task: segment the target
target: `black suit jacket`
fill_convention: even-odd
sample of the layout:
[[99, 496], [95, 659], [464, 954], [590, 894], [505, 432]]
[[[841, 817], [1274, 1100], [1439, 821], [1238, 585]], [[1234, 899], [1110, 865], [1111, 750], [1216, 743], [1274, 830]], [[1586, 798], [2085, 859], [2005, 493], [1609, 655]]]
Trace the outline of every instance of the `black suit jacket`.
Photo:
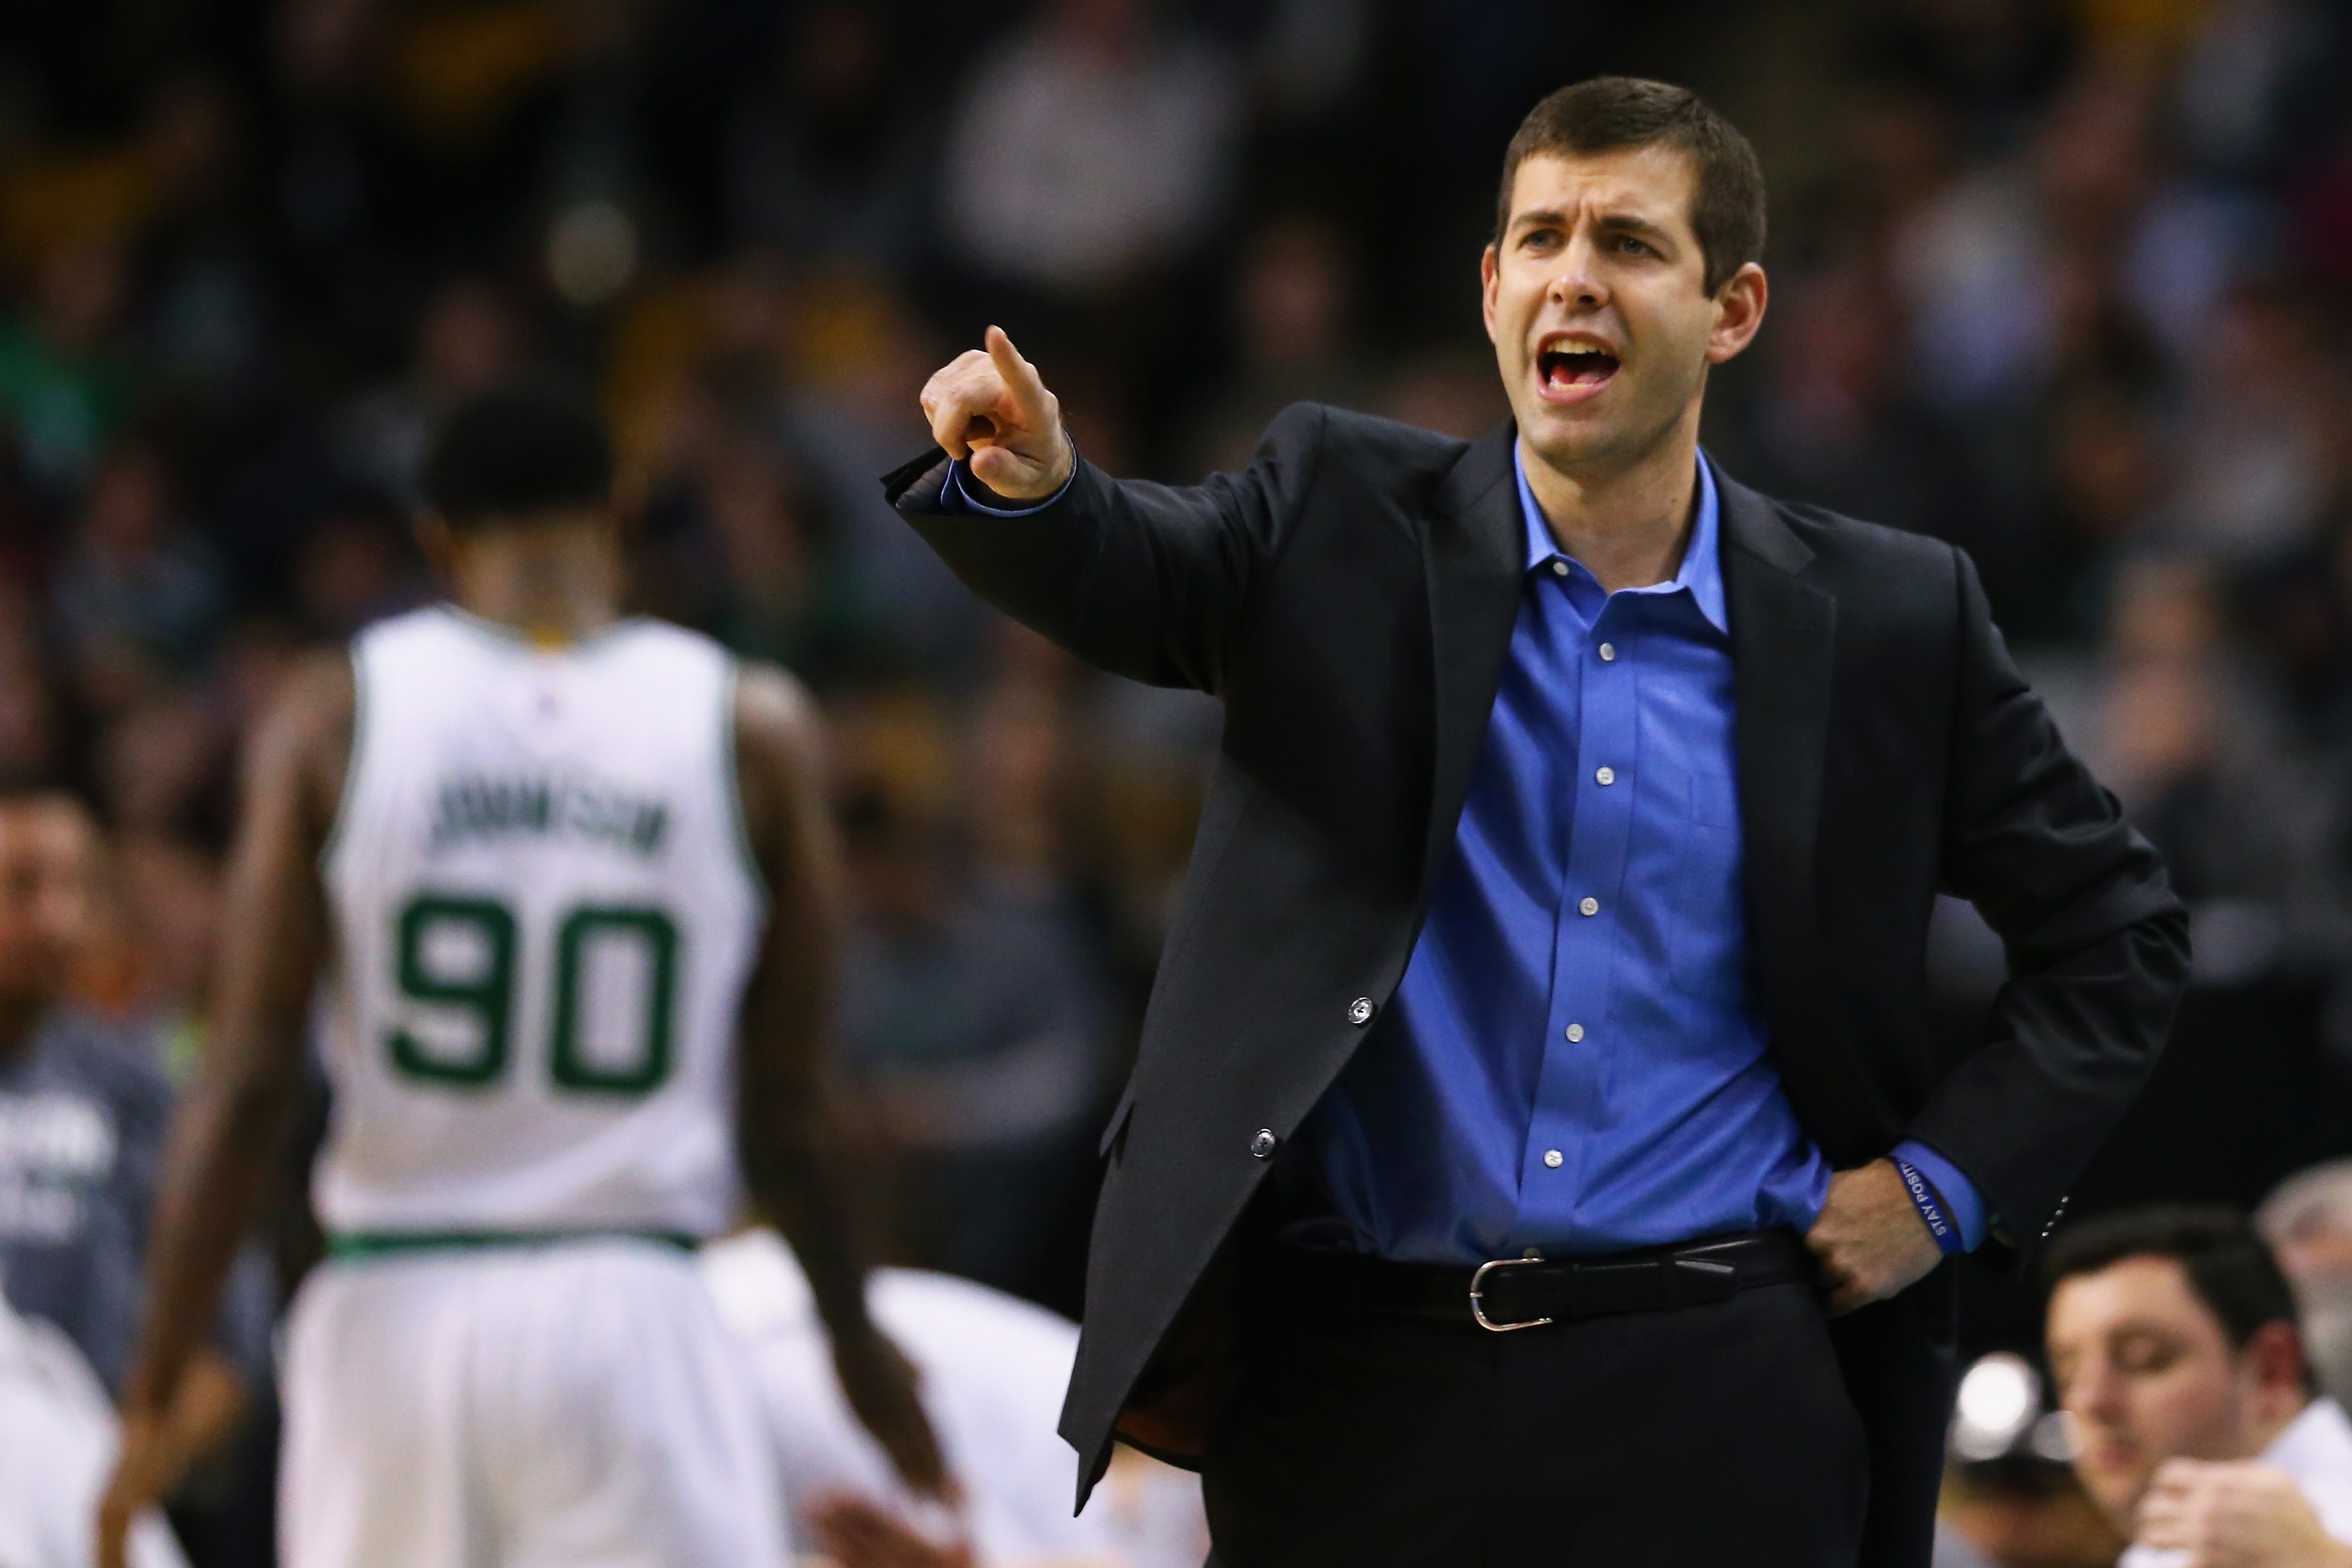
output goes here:
[[[943, 458], [918, 459], [885, 481], [900, 510], [975, 592], [1088, 662], [1131, 679], [1217, 693], [1227, 717], [1179, 913], [1166, 943], [1133, 1075], [1108, 1131], [1082, 1340], [1061, 1428], [1081, 1455], [1082, 1491], [1107, 1464], [1114, 1430], [1165, 1454], [1197, 1454], [1213, 1420], [1238, 1249], [1226, 1244], [1271, 1167], [1261, 1129], [1286, 1140], [1340, 1070], [1402, 976], [1464, 802], [1523, 592], [1524, 539], [1508, 426], [1473, 445], [1336, 409], [1297, 405], [1276, 417], [1248, 470], [1186, 489], [1117, 480], [1083, 461], [1064, 498], [1018, 520], [936, 512]], [[2187, 968], [2186, 921], [2156, 854], [2072, 754], [2008, 658], [1968, 558], [1945, 543], [1771, 500], [1724, 478], [1720, 552], [1732, 640], [1749, 926], [1775, 1062], [1796, 1115], [1838, 1168], [1872, 1161], [1906, 1135], [1925, 1139], [1971, 1177], [2013, 1237], [2045, 1234], [2065, 1190], [2152, 1068]], [[2006, 943], [2012, 972], [1980, 1048], [1948, 1072], [1930, 1060], [1923, 966], [1930, 906], [1938, 889], [1971, 899]]]

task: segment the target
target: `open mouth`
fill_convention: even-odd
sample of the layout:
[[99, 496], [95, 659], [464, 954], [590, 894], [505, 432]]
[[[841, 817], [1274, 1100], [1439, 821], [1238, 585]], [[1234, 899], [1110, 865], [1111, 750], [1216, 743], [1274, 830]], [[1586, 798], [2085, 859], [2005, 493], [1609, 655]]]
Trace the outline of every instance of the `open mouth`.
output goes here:
[[1621, 366], [1618, 358], [1592, 345], [1579, 343], [1559, 343], [1542, 350], [1537, 358], [1540, 383], [1548, 393], [1563, 397], [1588, 395], [1608, 383]]

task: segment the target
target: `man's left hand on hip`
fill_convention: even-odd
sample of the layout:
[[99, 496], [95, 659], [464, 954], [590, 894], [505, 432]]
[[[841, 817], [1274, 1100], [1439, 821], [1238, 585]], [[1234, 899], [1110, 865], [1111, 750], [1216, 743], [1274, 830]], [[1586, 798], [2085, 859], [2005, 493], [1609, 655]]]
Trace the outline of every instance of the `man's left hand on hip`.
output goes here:
[[1828, 1309], [1832, 1317], [1893, 1296], [1927, 1274], [1943, 1257], [1893, 1162], [1884, 1157], [1861, 1167], [1833, 1173], [1822, 1213], [1805, 1238], [1820, 1264]]

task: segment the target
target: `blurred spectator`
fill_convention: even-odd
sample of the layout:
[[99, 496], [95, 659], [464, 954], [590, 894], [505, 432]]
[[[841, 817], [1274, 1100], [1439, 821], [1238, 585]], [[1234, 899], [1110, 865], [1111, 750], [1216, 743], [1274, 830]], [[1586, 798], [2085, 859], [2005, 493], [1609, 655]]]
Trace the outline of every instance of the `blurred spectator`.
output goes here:
[[884, 500], [874, 477], [895, 467], [929, 440], [917, 399], [938, 358], [938, 345], [897, 292], [870, 279], [862, 284], [840, 280], [806, 292], [794, 321], [801, 375], [783, 406], [782, 426], [786, 445], [808, 473], [828, 518], [848, 595], [872, 636], [862, 663], [884, 673], [917, 675], [946, 691], [969, 691], [982, 651], [988, 614]]
[[62, 663], [80, 698], [100, 711], [118, 711], [205, 672], [226, 610], [224, 586], [208, 547], [179, 520], [171, 478], [159, 450], [136, 444], [110, 453], [94, 479], [74, 546], [59, 568], [53, 588], [53, 616]]
[[1878, 9], [1859, 31], [1858, 52], [1869, 70], [1909, 84], [1955, 110], [1978, 147], [1996, 150], [2011, 141], [2047, 97], [2074, 56], [2069, 8], [2021, 0], [1902, 0]]
[[305, 531], [295, 564], [295, 591], [302, 625], [311, 634], [331, 641], [346, 641], [369, 623], [413, 606], [425, 597], [429, 587], [414, 543], [403, 522], [381, 505], [353, 497], [349, 504], [329, 508]]
[[121, 249], [110, 242], [51, 246], [39, 266], [34, 309], [0, 322], [0, 424], [13, 427], [22, 472], [35, 492], [55, 509], [68, 508], [102, 448], [120, 426], [131, 405], [131, 387], [115, 340], [127, 285]]
[[1232, 68], [1206, 42], [1161, 21], [1150, 0], [1045, 0], [1036, 23], [975, 65], [947, 132], [942, 199], [947, 231], [967, 258], [987, 272], [1054, 296], [1087, 296], [1112, 289], [1201, 245], [1224, 192], [1239, 107]]
[[1239, 372], [1202, 418], [1190, 477], [1244, 467], [1266, 424], [1286, 405], [1304, 400], [1362, 408], [1375, 388], [1355, 323], [1356, 283], [1347, 240], [1332, 224], [1305, 214], [1290, 214], [1268, 221], [1248, 240], [1235, 289], [1234, 335], [1240, 353]]
[[2292, 1176], [2264, 1199], [2255, 1223], [2295, 1290], [2300, 1312], [2305, 1354], [2322, 1390], [2340, 1404], [2352, 1395], [2352, 1159], [2330, 1162]]
[[58, 762], [55, 705], [43, 666], [37, 621], [23, 594], [9, 584], [0, 584], [0, 787], [21, 787], [54, 777]]
[[2203, 352], [2211, 306], [2229, 275], [2229, 215], [2163, 182], [2154, 163], [2153, 90], [2145, 71], [2104, 58], [2071, 79], [2039, 129], [2030, 159], [1985, 166], [1962, 179], [1906, 219], [1895, 237], [1895, 277], [1913, 316], [1916, 374], [1927, 395], [1951, 408], [2014, 407], [2061, 374], [2152, 373], [2158, 340], [2187, 356]]
[[2011, 630], [2066, 643], [2093, 640], [2110, 618], [2107, 598], [2118, 556], [2146, 542], [2171, 490], [2174, 464], [2149, 395], [2117, 378], [2077, 380], [2057, 390], [2048, 412], [2045, 430], [2043, 531], [2038, 553], [2039, 582], [2010, 596], [2003, 621]]
[[239, 117], [226, 84], [199, 70], [167, 80], [152, 100], [144, 136], [147, 163], [156, 187], [157, 209], [141, 247], [142, 270], [147, 278], [143, 314], [154, 367], [174, 391], [211, 408], [232, 404], [256, 394], [265, 355], [266, 280], [244, 208], [247, 166], [241, 157]]
[[414, 359], [403, 377], [362, 395], [337, 414], [331, 437], [339, 472], [405, 518], [423, 504], [417, 470], [435, 420], [457, 403], [511, 377], [523, 363], [522, 329], [498, 290], [478, 279], [463, 279], [446, 284], [426, 303], [417, 329]]
[[2352, 1423], [2334, 1399], [2314, 1393], [2289, 1285], [2250, 1223], [2228, 1209], [2149, 1209], [2083, 1223], [2054, 1244], [2047, 1264], [2054, 1282], [2046, 1329], [2051, 1365], [2077, 1436], [2076, 1468], [2085, 1489], [2133, 1542], [2121, 1568], [2163, 1568], [2223, 1560], [2265, 1568], [2326, 1560], [2330, 1542], [2352, 1542]]
[[2331, 800], [2280, 747], [2275, 726], [2249, 698], [2224, 639], [2223, 607], [2210, 569], [2179, 558], [2148, 558], [2126, 572], [2116, 595], [2105, 706], [2097, 743], [2105, 776], [2130, 807], [2135, 822], [2165, 853], [2173, 885], [2191, 908], [2197, 976], [2204, 984], [2242, 984], [2267, 973], [2321, 973], [2347, 956], [2352, 924], [2339, 870], [2327, 850], [2336, 822]]
[[927, 731], [921, 708], [850, 717], [842, 729], [848, 794], [844, 816], [857, 920], [845, 963], [842, 1011], [845, 1056], [902, 1163], [901, 1242], [919, 1263], [1015, 1291], [1032, 1288], [1074, 1168], [1091, 1157], [1090, 1122], [1104, 1089], [1102, 987], [1049, 847], [1048, 800], [1065, 743], [1056, 712], [1034, 694], [1013, 692], [994, 700], [971, 735], [973, 807], [986, 860], [960, 863], [948, 802], [957, 789], [945, 735]]
[[2327, 505], [2344, 493], [2352, 466], [2342, 447], [2352, 422], [2352, 385], [2298, 302], [2270, 291], [2242, 289], [2234, 292], [2201, 329], [2183, 443], [2185, 468], [2175, 531], [2186, 545], [2217, 556], [2242, 560], [2281, 553], [2307, 541]]
[[724, 586], [715, 630], [728, 644], [751, 656], [779, 659], [804, 671], [820, 672], [838, 657], [839, 643], [850, 629], [846, 585], [830, 570], [813, 531], [808, 501], [782, 455], [772, 443], [740, 439], [722, 444], [704, 479], [703, 501], [715, 540]]
[[1971, 551], [1997, 604], [2006, 601], [2019, 556], [2030, 546], [2018, 520], [2004, 527], [1991, 521], [1967, 444], [1937, 407], [1916, 394], [1903, 374], [1901, 312], [1884, 279], [1856, 261], [1799, 276], [1780, 289], [1772, 334], [1762, 345], [1764, 375], [1729, 413], [1727, 437], [1716, 448], [1738, 479], [1776, 494], [1959, 543]]
[[923, 117], [909, 110], [887, 15], [876, 7], [835, 2], [807, 6], [786, 29], [771, 68], [744, 96], [730, 154], [735, 226], [740, 237], [811, 265], [871, 267], [898, 275], [911, 260], [924, 216]]
[[[60, 1328], [110, 1389], [118, 1385], [131, 1356], [142, 1290], [143, 1255], [172, 1093], [143, 1030], [113, 1026], [61, 1000], [96, 912], [99, 844], [87, 813], [64, 796], [19, 795], [0, 798], [0, 1286], [16, 1310]], [[252, 1383], [267, 1368], [268, 1288], [256, 1259], [241, 1268], [218, 1331], [222, 1347], [202, 1352], [172, 1414], [171, 1444], [183, 1468], [218, 1450], [237, 1429]]]

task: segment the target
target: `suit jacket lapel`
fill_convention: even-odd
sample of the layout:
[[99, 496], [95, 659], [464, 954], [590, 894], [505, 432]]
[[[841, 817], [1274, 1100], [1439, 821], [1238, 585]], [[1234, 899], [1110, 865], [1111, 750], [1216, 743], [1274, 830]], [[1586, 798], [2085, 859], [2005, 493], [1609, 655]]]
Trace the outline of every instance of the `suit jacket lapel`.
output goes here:
[[1854, 1157], [1844, 1146], [1861, 1128], [1852, 1104], [1851, 1045], [1831, 991], [1819, 938], [1817, 848], [1834, 669], [1837, 602], [1827, 591], [1803, 580], [1812, 552], [1785, 524], [1768, 498], [1729, 479], [1717, 468], [1722, 527], [1720, 552], [1735, 669], [1736, 733], [1748, 922], [1776, 1061], [1799, 1119], [1840, 1164]]
[[1515, 427], [1508, 421], [1467, 450], [1441, 488], [1423, 540], [1431, 606], [1435, 700], [1434, 763], [1422, 889], [1430, 889], [1453, 837], [1487, 725], [1523, 591], [1525, 532], [1514, 468]]

